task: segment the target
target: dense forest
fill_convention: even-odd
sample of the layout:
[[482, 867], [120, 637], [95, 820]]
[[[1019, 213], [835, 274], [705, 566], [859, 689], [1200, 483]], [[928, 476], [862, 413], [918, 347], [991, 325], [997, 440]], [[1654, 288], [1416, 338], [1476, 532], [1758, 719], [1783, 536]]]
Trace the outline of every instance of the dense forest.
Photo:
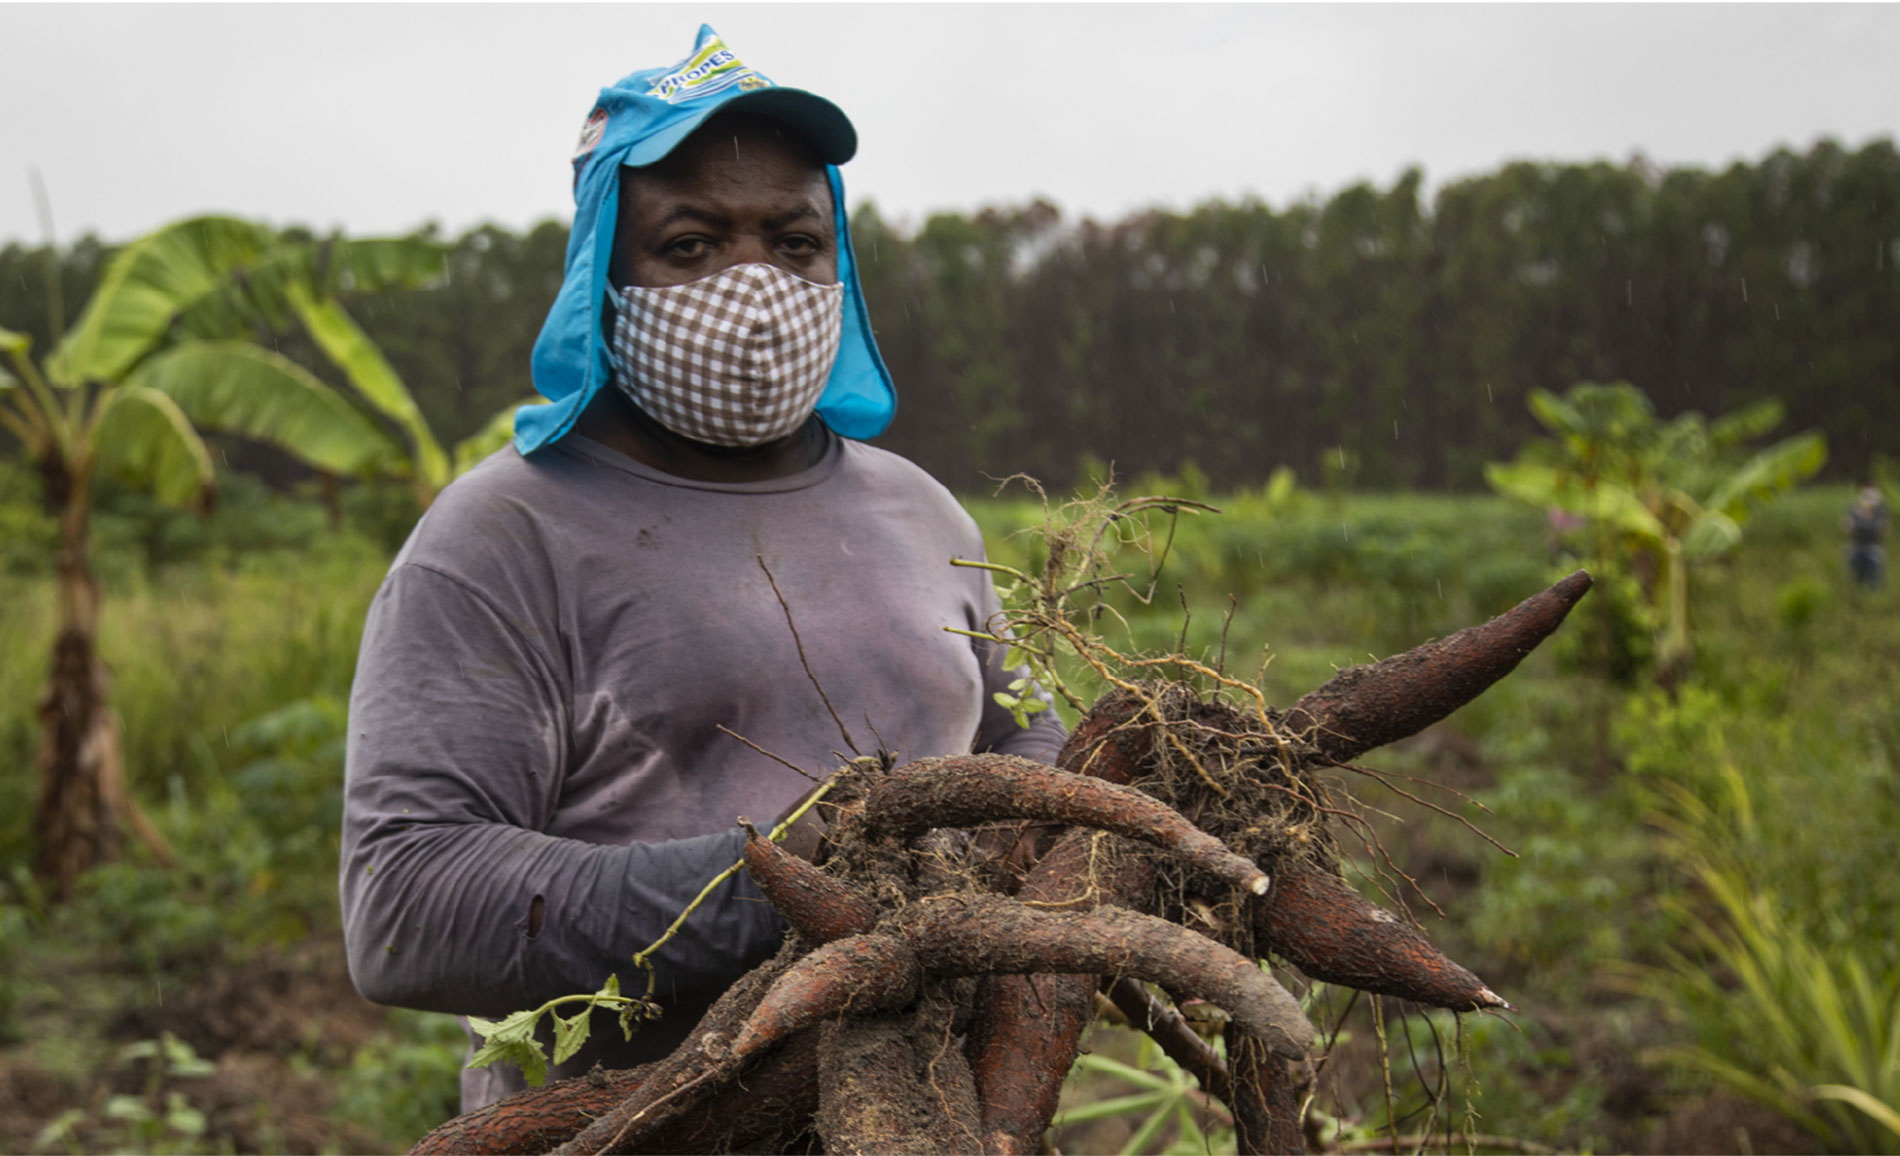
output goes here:
[[[1278, 210], [1259, 202], [1210, 202], [1183, 214], [1154, 210], [1112, 223], [1068, 219], [1047, 203], [934, 216], [906, 233], [865, 203], [854, 212], [854, 236], [880, 345], [900, 388], [899, 419], [881, 441], [965, 493], [1019, 470], [1062, 485], [1105, 460], [1127, 474], [1194, 466], [1220, 487], [1253, 485], [1284, 464], [1310, 482], [1330, 477], [1364, 486], [1464, 490], [1482, 486], [1481, 469], [1537, 431], [1523, 403], [1528, 390], [1625, 379], [1646, 391], [1662, 414], [1727, 411], [1759, 398], [1780, 397], [1792, 428], [1825, 432], [1835, 479], [1864, 471], [1874, 455], [1900, 453], [1900, 153], [1884, 138], [1851, 151], [1829, 140], [1715, 173], [1646, 163], [1516, 164], [1446, 186], [1427, 202], [1417, 169], [1383, 189], [1365, 184]], [[447, 281], [432, 291], [363, 297], [353, 307], [447, 440], [472, 432], [493, 411], [529, 394], [528, 353], [560, 279], [566, 227], [549, 221], [520, 234], [487, 225], [453, 239]], [[12, 244], [0, 252], [0, 318], [46, 347], [46, 251]], [[72, 318], [93, 289], [110, 246], [88, 237], [60, 252], [64, 317]], [[273, 473], [290, 467], [249, 453], [237, 461]], [[285, 341], [283, 351], [318, 368], [319, 358]]]

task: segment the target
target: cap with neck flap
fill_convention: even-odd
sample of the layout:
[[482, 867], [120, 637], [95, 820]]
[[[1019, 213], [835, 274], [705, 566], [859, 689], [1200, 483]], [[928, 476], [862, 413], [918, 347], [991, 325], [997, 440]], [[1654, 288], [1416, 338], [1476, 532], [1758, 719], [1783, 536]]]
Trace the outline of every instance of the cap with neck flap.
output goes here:
[[856, 133], [841, 109], [807, 91], [780, 87], [741, 61], [708, 24], [701, 26], [692, 54], [672, 66], [637, 71], [602, 91], [586, 122], [573, 159], [576, 212], [566, 252], [564, 281], [532, 351], [533, 382], [550, 404], [524, 407], [516, 415], [515, 445], [524, 456], [562, 437], [609, 378], [609, 358], [601, 320], [613, 247], [621, 170], [660, 161], [717, 110], [739, 108], [780, 119], [798, 130], [824, 162], [833, 198], [838, 247], [838, 279], [846, 289], [839, 354], [815, 409], [830, 428], [846, 437], [874, 438], [887, 427], [895, 409], [895, 390], [872, 336], [849, 235], [843, 187], [838, 167], [856, 152]]

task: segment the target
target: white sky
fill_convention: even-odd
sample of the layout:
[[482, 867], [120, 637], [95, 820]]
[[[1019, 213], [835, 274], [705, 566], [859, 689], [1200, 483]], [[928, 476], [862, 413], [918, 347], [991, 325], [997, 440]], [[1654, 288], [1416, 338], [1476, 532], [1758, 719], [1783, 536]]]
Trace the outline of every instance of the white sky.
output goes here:
[[1112, 218], [1151, 204], [1183, 209], [1204, 198], [1258, 196], [1277, 206], [1365, 178], [1386, 185], [1408, 164], [1420, 164], [1434, 185], [1517, 158], [1624, 161], [1637, 149], [1662, 163], [1718, 166], [1833, 135], [1849, 147], [1900, 133], [1900, 5], [1047, 5], [179, 5], [0, 5], [0, 242], [39, 239], [27, 170], [41, 169], [62, 240], [90, 231], [119, 241], [181, 216], [212, 210], [369, 236], [439, 221], [452, 233], [488, 219], [513, 228], [570, 214], [568, 154], [596, 91], [628, 72], [684, 57], [702, 18], [744, 59], [782, 84], [810, 88], [838, 102], [858, 125], [862, 151], [845, 170], [848, 193], [911, 225], [930, 212], [1049, 197], [1070, 214]]

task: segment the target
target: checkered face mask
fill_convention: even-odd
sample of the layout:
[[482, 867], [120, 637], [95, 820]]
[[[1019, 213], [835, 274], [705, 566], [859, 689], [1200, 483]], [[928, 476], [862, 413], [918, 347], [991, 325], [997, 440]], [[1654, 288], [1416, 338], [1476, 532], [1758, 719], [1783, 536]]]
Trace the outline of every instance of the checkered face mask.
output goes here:
[[615, 383], [647, 414], [681, 437], [720, 446], [755, 446], [795, 433], [812, 413], [822, 393], [839, 350], [844, 286], [814, 284], [769, 264], [749, 262], [681, 286], [627, 287], [609, 295], [617, 313], [610, 349]]

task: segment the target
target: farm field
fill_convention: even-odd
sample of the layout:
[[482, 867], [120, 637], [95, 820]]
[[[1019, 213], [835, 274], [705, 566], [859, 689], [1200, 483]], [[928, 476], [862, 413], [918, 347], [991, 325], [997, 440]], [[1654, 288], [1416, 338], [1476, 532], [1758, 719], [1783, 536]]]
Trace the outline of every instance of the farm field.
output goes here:
[[[1697, 661], [1671, 695], [1643, 678], [1597, 678], [1601, 588], [1518, 672], [1437, 728], [1364, 760], [1452, 814], [1421, 807], [1371, 778], [1342, 770], [1337, 788], [1362, 802], [1378, 844], [1359, 857], [1366, 888], [1386, 886], [1439, 944], [1519, 1008], [1511, 1017], [1429, 1015], [1315, 986], [1304, 994], [1331, 1049], [1317, 1079], [1309, 1137], [1325, 1151], [1442, 1149], [1448, 1134], [1472, 1134], [1477, 1151], [1896, 1151], [1900, 1134], [1811, 1087], [1843, 1084], [1900, 1107], [1900, 1076], [1880, 1053], [1900, 1054], [1900, 887], [1890, 870], [1900, 793], [1900, 594], [1851, 588], [1839, 552], [1846, 488], [1809, 487], [1761, 511], [1734, 554], [1690, 573]], [[179, 861], [162, 871], [135, 845], [66, 907], [46, 905], [29, 876], [36, 696], [43, 681], [52, 585], [42, 567], [52, 532], [17, 470], [0, 484], [0, 854], [0, 1151], [399, 1151], [454, 1111], [462, 1035], [446, 1017], [379, 1009], [355, 996], [343, 971], [334, 902], [346, 701], [362, 615], [405, 528], [404, 501], [351, 490], [335, 528], [318, 505], [232, 476], [218, 513], [204, 521], [108, 493], [96, 529], [107, 603], [102, 638], [134, 797]], [[1283, 492], [1199, 493], [1190, 479], [1141, 479], [1122, 490], [1200, 498], [1223, 512], [1182, 517], [1151, 604], [1115, 603], [1127, 623], [1099, 625], [1111, 643], [1145, 654], [1183, 648], [1287, 704], [1341, 669], [1496, 615], [1580, 563], [1551, 544], [1541, 513], [1501, 498]], [[1074, 1076], [1055, 1140], [1062, 1151], [1220, 1151], [1232, 1133], [1164, 1067], [1144, 1086], [1114, 1066], [1152, 1060], [1129, 1033], [1098, 1025], [1087, 1070]], [[1038, 506], [1016, 491], [969, 501], [997, 562], [1033, 565]]]

